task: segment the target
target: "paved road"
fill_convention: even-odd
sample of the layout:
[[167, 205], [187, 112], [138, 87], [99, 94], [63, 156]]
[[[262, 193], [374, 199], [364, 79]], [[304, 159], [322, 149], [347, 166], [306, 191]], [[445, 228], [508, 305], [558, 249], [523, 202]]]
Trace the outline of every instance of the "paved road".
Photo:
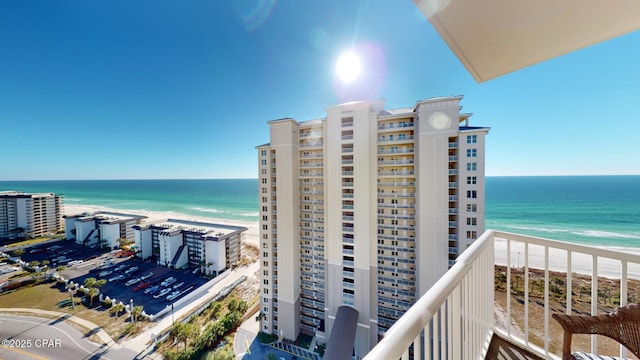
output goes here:
[[131, 359], [136, 355], [133, 351], [119, 346], [109, 347], [91, 342], [84, 333], [59, 319], [42, 318], [20, 315], [0, 314], [0, 339], [2, 343], [0, 347], [0, 358], [4, 360], [14, 359], [18, 360], [27, 359], [31, 360], [58, 359], [70, 360], [81, 359], [104, 359], [108, 360]]

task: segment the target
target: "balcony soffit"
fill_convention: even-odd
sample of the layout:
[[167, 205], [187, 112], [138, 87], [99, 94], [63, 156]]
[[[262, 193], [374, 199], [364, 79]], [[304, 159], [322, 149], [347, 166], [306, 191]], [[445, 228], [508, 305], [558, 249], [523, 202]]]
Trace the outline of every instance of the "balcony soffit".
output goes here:
[[414, 0], [414, 2], [470, 73], [479, 83], [540, 62], [561, 55], [640, 29], [640, 2], [636, 0], [618, 0], [614, 1], [596, 0], [547, 0], [525, 1], [503, 0]]

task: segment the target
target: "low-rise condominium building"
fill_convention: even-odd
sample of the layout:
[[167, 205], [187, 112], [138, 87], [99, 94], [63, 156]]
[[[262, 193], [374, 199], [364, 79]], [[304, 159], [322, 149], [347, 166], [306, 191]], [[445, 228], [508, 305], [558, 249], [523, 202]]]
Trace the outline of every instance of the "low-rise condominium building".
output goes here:
[[135, 245], [138, 256], [144, 259], [153, 258], [157, 264], [177, 269], [188, 268], [200, 269], [203, 274], [214, 275], [238, 265], [241, 259], [241, 242], [244, 236], [245, 227], [185, 220], [167, 219], [134, 226], [135, 234]]
[[146, 216], [104, 211], [98, 211], [64, 216], [65, 222], [65, 229], [66, 239], [75, 239], [76, 243], [87, 246], [98, 246], [105, 249], [117, 249], [121, 247], [122, 242], [129, 243], [133, 243], [135, 239], [133, 227], [147, 218]]

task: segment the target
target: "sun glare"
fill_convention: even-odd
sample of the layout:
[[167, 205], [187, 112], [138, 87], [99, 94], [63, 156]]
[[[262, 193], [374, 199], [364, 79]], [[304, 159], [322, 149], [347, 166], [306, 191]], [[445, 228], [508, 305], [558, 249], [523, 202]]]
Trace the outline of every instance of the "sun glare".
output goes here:
[[341, 55], [338, 59], [336, 65], [336, 73], [339, 79], [345, 82], [352, 82], [360, 76], [361, 70], [361, 62], [359, 57], [355, 53], [351, 52], [348, 52]]

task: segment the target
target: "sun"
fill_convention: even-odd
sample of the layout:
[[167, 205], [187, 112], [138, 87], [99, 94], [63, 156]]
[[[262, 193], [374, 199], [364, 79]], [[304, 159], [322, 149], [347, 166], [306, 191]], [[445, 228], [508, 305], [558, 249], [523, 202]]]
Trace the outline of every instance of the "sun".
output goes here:
[[355, 53], [351, 52], [346, 52], [339, 57], [336, 64], [336, 73], [339, 79], [346, 83], [351, 82], [358, 78], [361, 74], [362, 66], [360, 58]]

